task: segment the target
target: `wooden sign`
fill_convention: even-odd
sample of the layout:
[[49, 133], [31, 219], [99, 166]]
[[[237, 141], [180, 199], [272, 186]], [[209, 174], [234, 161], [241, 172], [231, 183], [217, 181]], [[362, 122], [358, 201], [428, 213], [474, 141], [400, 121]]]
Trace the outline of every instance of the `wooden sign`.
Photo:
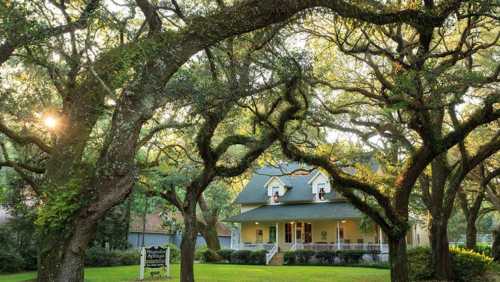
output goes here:
[[[145, 268], [164, 268], [166, 271], [166, 276], [169, 277], [170, 275], [170, 248], [164, 248], [157, 246], [159, 247], [142, 248], [141, 253], [141, 259], [139, 280], [143, 280], [144, 276]], [[159, 271], [151, 272], [152, 276], [154, 272], [156, 274], [160, 273]]]

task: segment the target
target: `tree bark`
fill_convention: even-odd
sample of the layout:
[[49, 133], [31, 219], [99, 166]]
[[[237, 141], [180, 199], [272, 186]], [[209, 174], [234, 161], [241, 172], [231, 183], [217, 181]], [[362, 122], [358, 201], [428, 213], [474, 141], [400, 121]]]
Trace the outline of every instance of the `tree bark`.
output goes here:
[[496, 262], [500, 262], [500, 225], [499, 223], [494, 231], [493, 229], [493, 236], [492, 253], [491, 255]]
[[443, 218], [431, 218], [429, 238], [430, 236], [432, 259], [432, 264], [434, 267], [434, 279], [449, 281], [447, 280], [453, 280], [453, 274], [451, 268], [451, 256], [449, 252], [449, 248], [447, 230], [447, 219]]
[[465, 246], [467, 249], [474, 250], [476, 246], [477, 238], [477, 233], [476, 222], [477, 218], [470, 218], [467, 220], [466, 231], [466, 246]]
[[95, 235], [97, 222], [91, 222], [87, 220], [81, 220], [74, 225], [76, 227], [69, 237], [62, 232], [58, 231], [51, 232], [45, 235], [49, 240], [42, 242], [44, 248], [41, 252], [40, 256], [37, 281], [42, 282], [84, 282], [84, 264], [85, 252], [89, 243]]
[[408, 274], [408, 263], [406, 251], [406, 239], [404, 235], [402, 238], [394, 238], [388, 237], [389, 249], [389, 259], [391, 271], [391, 282], [405, 282], [409, 281]]
[[197, 223], [196, 214], [196, 200], [194, 200], [189, 202], [188, 207], [184, 210], [183, 214], [184, 220], [184, 230], [182, 238], [181, 247], [181, 282], [194, 282], [194, 265], [196, 242], [197, 236], [196, 221]]
[[218, 237], [216, 224], [209, 224], [199, 223], [198, 225], [198, 229], [202, 235], [205, 241], [208, 248], [212, 250], [216, 251], [221, 249], [220, 242]]

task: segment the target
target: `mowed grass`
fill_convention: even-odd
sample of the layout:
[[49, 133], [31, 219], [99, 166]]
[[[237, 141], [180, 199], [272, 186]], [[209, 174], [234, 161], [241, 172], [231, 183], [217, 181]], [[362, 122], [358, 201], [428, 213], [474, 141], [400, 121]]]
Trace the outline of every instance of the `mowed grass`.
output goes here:
[[[302, 266], [258, 266], [236, 265], [208, 264], [195, 264], [195, 277], [197, 282], [232, 282], [236, 281], [243, 282], [300, 282], [304, 281], [317, 282], [331, 282], [338, 281], [361, 282], [376, 282], [389, 281], [389, 270], [385, 269], [381, 269], [354, 267]], [[139, 268], [138, 266], [121, 266], [118, 267], [87, 268], [85, 271], [86, 281], [92, 282], [137, 281]], [[17, 282], [30, 280], [35, 278], [35, 272], [6, 275], [0, 275], [0, 281], [5, 282]], [[180, 269], [179, 264], [172, 264], [172, 279], [154, 280], [157, 281], [179, 281], [179, 273]]]

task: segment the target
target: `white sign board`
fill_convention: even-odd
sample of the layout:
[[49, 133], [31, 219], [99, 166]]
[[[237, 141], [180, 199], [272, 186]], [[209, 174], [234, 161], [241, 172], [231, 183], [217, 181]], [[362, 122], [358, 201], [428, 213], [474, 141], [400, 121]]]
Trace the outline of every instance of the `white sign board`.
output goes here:
[[141, 250], [140, 269], [139, 280], [144, 280], [145, 268], [157, 269], [161, 269], [163, 268], [166, 272], [166, 277], [169, 278], [170, 276], [170, 248], [155, 247], [145, 248], [143, 247]]

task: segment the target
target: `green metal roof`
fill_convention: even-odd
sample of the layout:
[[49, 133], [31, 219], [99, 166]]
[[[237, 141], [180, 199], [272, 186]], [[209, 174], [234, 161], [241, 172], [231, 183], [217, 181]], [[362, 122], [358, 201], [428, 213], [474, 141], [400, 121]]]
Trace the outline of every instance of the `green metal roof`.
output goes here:
[[347, 202], [331, 202], [329, 203], [316, 203], [287, 205], [265, 205], [260, 207], [226, 219], [223, 221], [230, 222], [251, 222], [286, 221], [309, 220], [345, 219], [362, 218], [362, 213]]

